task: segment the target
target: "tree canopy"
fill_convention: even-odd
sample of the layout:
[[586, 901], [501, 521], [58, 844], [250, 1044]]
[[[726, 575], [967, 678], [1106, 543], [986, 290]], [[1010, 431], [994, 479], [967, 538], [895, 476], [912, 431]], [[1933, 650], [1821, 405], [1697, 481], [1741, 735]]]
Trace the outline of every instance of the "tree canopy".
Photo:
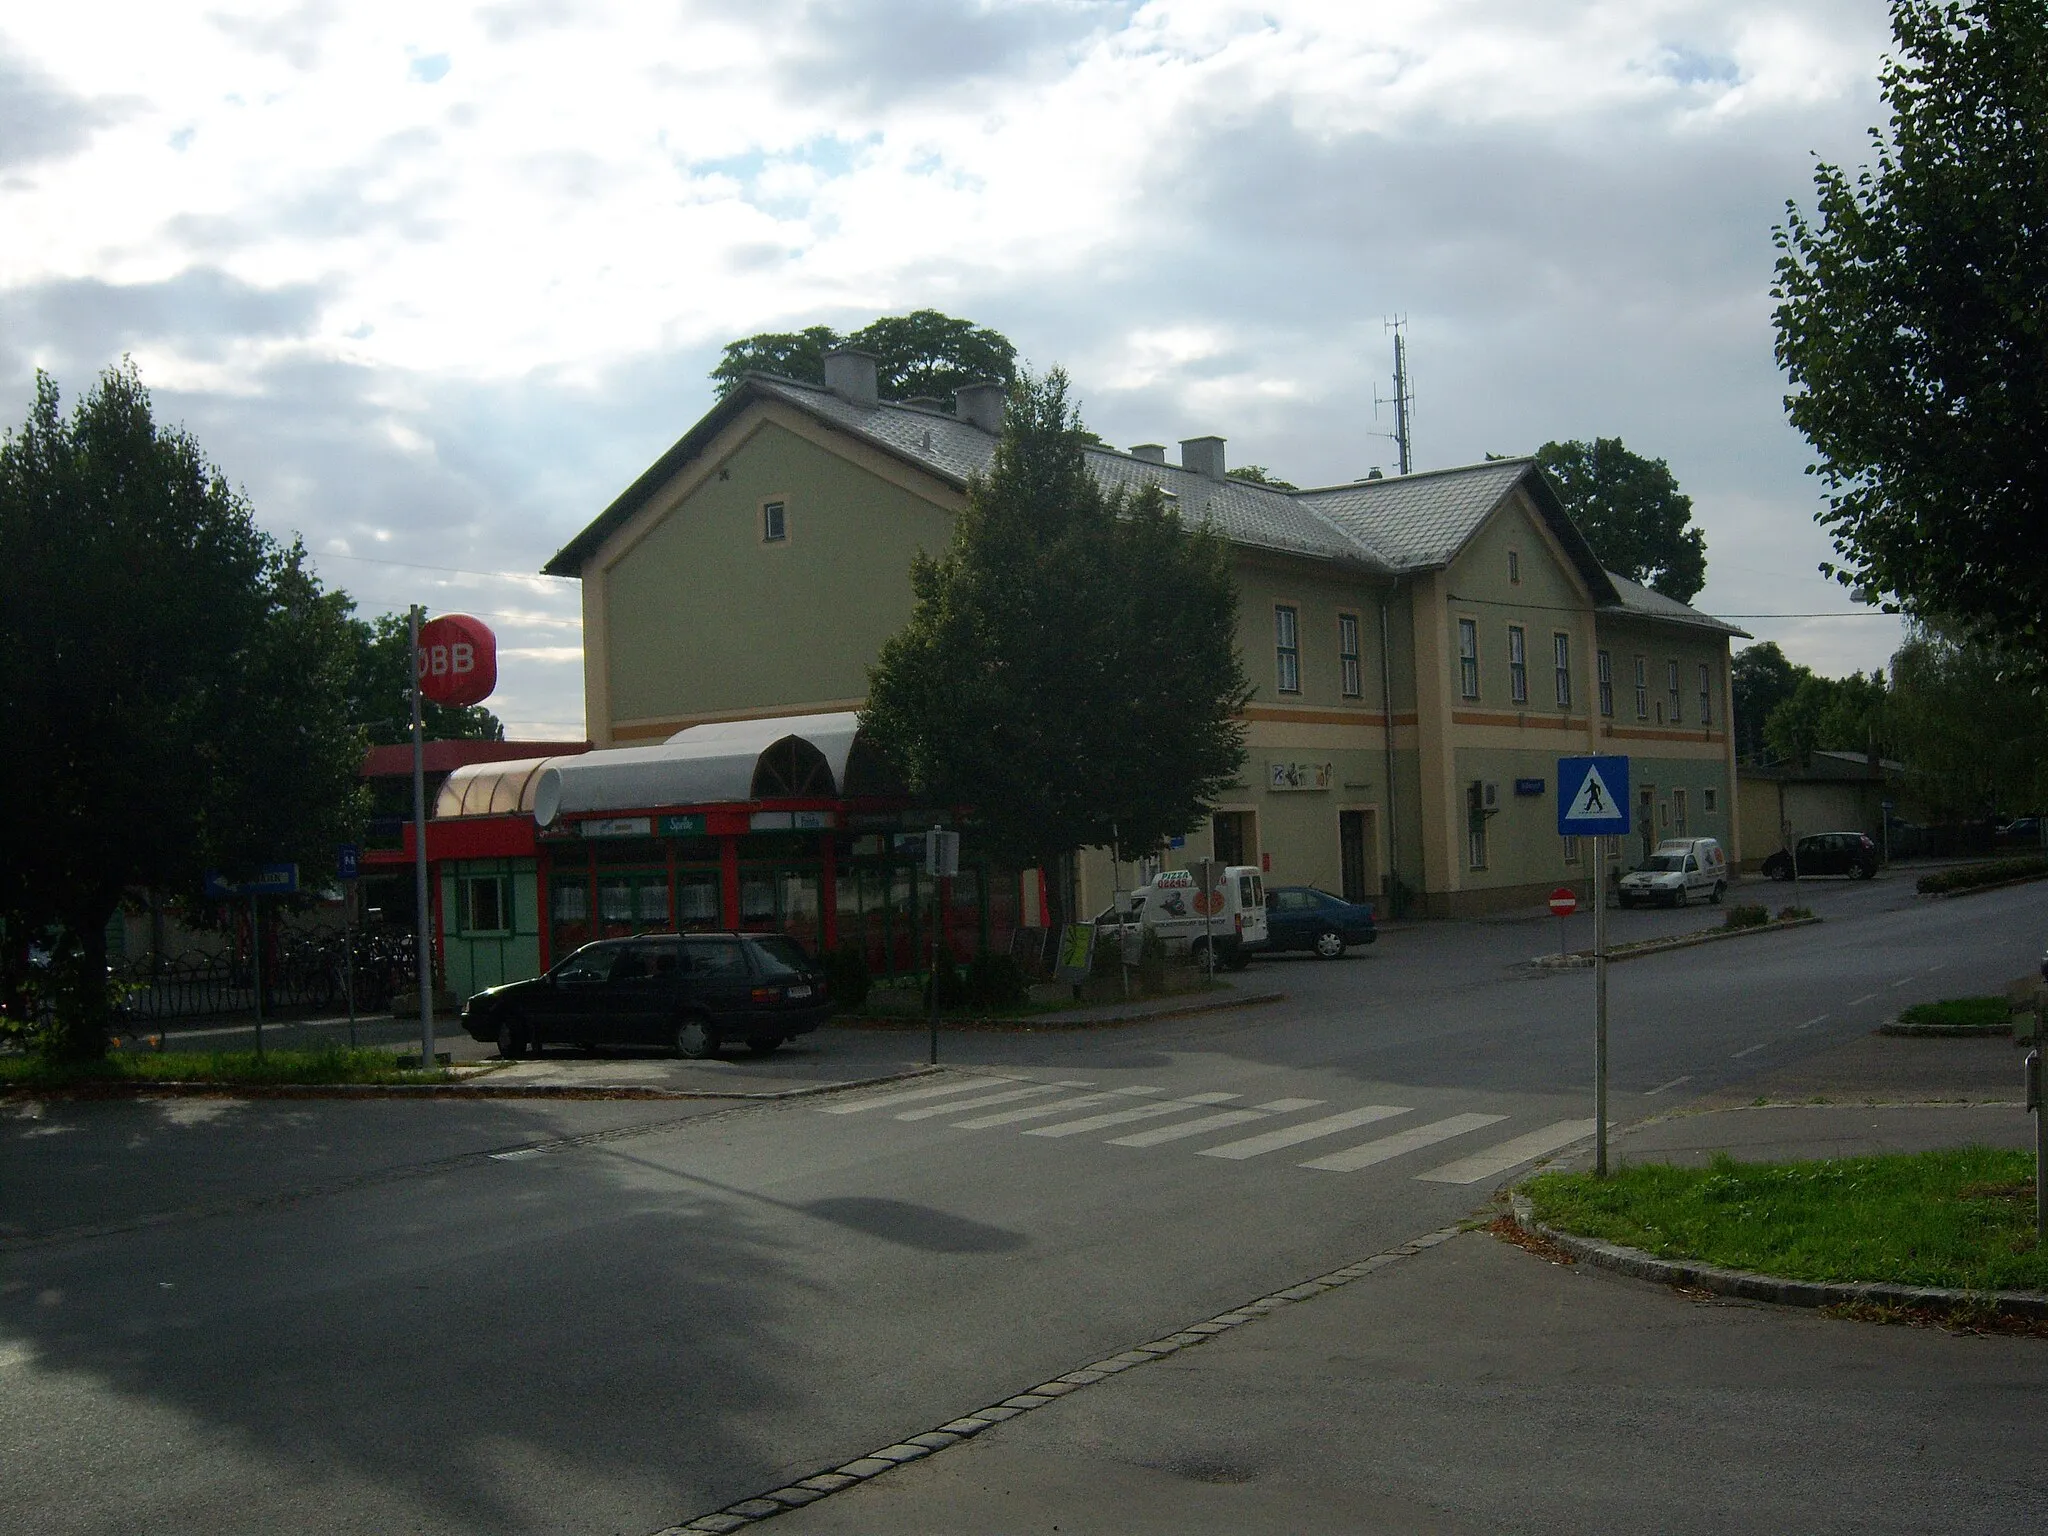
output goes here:
[[1774, 640], [1751, 644], [1734, 655], [1730, 668], [1733, 699], [1734, 728], [1738, 757], [1745, 761], [1762, 761], [1766, 754], [1764, 725], [1778, 704], [1792, 696], [1802, 678], [1812, 676], [1811, 669], [1791, 662]]
[[0, 439], [0, 734], [9, 746], [0, 763], [0, 920], [17, 955], [31, 938], [50, 938], [65, 1006], [57, 1050], [86, 1056], [105, 1049], [107, 925], [127, 887], [196, 891], [208, 867], [236, 875], [267, 862], [296, 862], [313, 878], [332, 871], [335, 846], [359, 826], [361, 738], [347, 705], [356, 652], [346, 595], [322, 591], [297, 543], [282, 545], [257, 527], [251, 509], [184, 431], [160, 428], [132, 364], [109, 370], [65, 418], [55, 382], [40, 373], [26, 425]]
[[1813, 215], [1791, 203], [1775, 237], [1776, 356], [1793, 386], [1786, 410], [1813, 447], [1829, 504], [1820, 516], [1840, 559], [1821, 568], [1841, 582], [1947, 626], [1961, 626], [2037, 666], [2048, 662], [2048, 569], [2040, 544], [2048, 519], [2048, 146], [2048, 10], [2036, 0], [1893, 0], [1894, 55], [1883, 64], [1880, 87], [1891, 113], [1888, 131], [1872, 130], [1877, 162], [1853, 175], [1825, 162], [1815, 168]]
[[[350, 619], [356, 654], [348, 691], [350, 719], [362, 727], [369, 743], [383, 745], [409, 743], [411, 700], [414, 678], [408, 616], [386, 613], [372, 620]], [[503, 723], [483, 705], [455, 707], [441, 705], [423, 700], [423, 733], [427, 740], [504, 740]]]
[[1894, 656], [1888, 719], [1894, 749], [1914, 770], [1905, 790], [1917, 814], [1933, 822], [1968, 820], [2000, 812], [2037, 811], [2048, 806], [2048, 697], [2014, 677], [2007, 661], [1981, 644], [1917, 627]]
[[1692, 498], [1683, 494], [1665, 461], [1634, 454], [1619, 438], [1599, 438], [1593, 441], [1546, 441], [1533, 456], [1555, 486], [1569, 514], [1605, 568], [1620, 573], [1678, 601], [1689, 602], [1705, 584], [1706, 557], [1703, 533], [1692, 525]]
[[1284, 491], [1292, 491], [1298, 489], [1296, 485], [1279, 477], [1260, 464], [1245, 464], [1229, 468], [1226, 472], [1226, 476]]
[[955, 388], [989, 379], [1009, 385], [1016, 376], [1016, 347], [999, 332], [927, 308], [901, 316], [881, 317], [843, 337], [830, 326], [815, 325], [790, 333], [764, 333], [728, 343], [710, 375], [722, 400], [749, 371], [768, 372], [813, 383], [823, 383], [825, 354], [840, 346], [852, 346], [876, 356], [878, 389], [883, 399], [934, 398], [949, 401]]
[[1132, 495], [1105, 492], [1088, 472], [1064, 374], [1056, 369], [1013, 390], [991, 472], [972, 481], [948, 551], [913, 564], [914, 613], [872, 667], [864, 727], [923, 794], [966, 807], [996, 856], [1024, 865], [1051, 865], [1079, 847], [1112, 845], [1134, 858], [1197, 825], [1244, 760], [1240, 713], [1251, 692], [1235, 650], [1236, 596], [1226, 545], [1213, 531], [1185, 529], [1154, 487]]

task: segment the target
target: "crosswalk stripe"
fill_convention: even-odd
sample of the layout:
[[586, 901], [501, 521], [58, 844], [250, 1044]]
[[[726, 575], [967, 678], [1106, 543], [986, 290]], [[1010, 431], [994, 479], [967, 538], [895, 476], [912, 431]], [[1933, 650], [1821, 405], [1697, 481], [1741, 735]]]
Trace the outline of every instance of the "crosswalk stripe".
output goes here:
[[1470, 1156], [1416, 1175], [1418, 1179], [1432, 1182], [1469, 1184], [1510, 1169], [1522, 1163], [1580, 1140], [1594, 1132], [1597, 1122], [1592, 1119], [1562, 1121], [1499, 1144]]
[[904, 1121], [912, 1121], [952, 1114], [965, 1110], [978, 1108], [1061, 1092], [1070, 1088], [1091, 1086], [1084, 1082], [1058, 1082], [1030, 1086], [968, 1100], [923, 1107], [898, 1114], [895, 1118]]
[[1282, 1128], [1217, 1147], [1203, 1149], [1196, 1155], [1242, 1160], [1409, 1112], [1411, 1108], [1402, 1106], [1369, 1105], [1313, 1121]]
[[1429, 1123], [1340, 1152], [1302, 1163], [1301, 1167], [1338, 1172], [1355, 1171], [1502, 1121], [1506, 1116], [1495, 1114], [1468, 1113]]
[[1147, 1147], [1228, 1128], [1264, 1118], [1277, 1113], [1288, 1113], [1319, 1106], [1326, 1100], [1282, 1099], [1244, 1109], [1228, 1111], [1110, 1140], [1107, 1145]]
[[1034, 1128], [1022, 1134], [1033, 1136], [1055, 1138], [1075, 1135], [1141, 1120], [1182, 1113], [1192, 1108], [1226, 1102], [1241, 1097], [1234, 1093], [1202, 1093], [1166, 1102], [1143, 1105], [1136, 1108], [1103, 1113], [1074, 1121]]
[[854, 1114], [988, 1087], [995, 1082], [1015, 1082], [1014, 1078], [984, 1076], [946, 1084], [817, 1106], [818, 1112], [836, 1115]]
[[1141, 1087], [1105, 1091], [970, 1119], [952, 1123], [955, 1129], [983, 1129], [1018, 1123], [1025, 1120], [1063, 1114], [1076, 1109], [1121, 1098], [1156, 1095], [1164, 1091], [1156, 1087]]

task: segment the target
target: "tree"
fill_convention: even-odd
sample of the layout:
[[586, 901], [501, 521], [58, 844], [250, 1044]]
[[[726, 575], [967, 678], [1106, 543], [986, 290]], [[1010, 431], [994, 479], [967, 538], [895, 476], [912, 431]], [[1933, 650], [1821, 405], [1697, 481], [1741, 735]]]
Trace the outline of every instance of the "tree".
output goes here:
[[1537, 463], [1550, 478], [1573, 521], [1604, 566], [1679, 602], [1689, 602], [1705, 584], [1706, 555], [1703, 533], [1691, 524], [1691, 498], [1683, 494], [1665, 461], [1636, 455], [1616, 437], [1592, 441], [1546, 442], [1534, 452]]
[[1879, 76], [1891, 114], [1888, 133], [1872, 130], [1877, 163], [1851, 176], [1826, 162], [1816, 166], [1814, 216], [1791, 204], [1775, 235], [1776, 354], [1793, 387], [1786, 410], [1814, 448], [1829, 504], [1818, 520], [1830, 531], [1839, 560], [1821, 567], [1844, 585], [1891, 600], [1906, 611], [1970, 631], [2036, 666], [2048, 663], [2048, 565], [2041, 557], [2041, 532], [2048, 520], [2048, 204], [2048, 10], [2036, 0], [1893, 0], [1892, 29], [1896, 49]]
[[955, 388], [991, 379], [1008, 385], [1016, 376], [1016, 348], [999, 332], [927, 308], [902, 316], [880, 318], [844, 337], [823, 324], [790, 333], [764, 333], [727, 344], [711, 373], [721, 400], [751, 371], [769, 372], [812, 383], [824, 382], [824, 355], [843, 344], [875, 355], [879, 393], [886, 399], [925, 397], [949, 400]]
[[2048, 805], [2048, 697], [2014, 678], [2007, 660], [1979, 642], [1952, 639], [1928, 628], [1915, 628], [1893, 658], [1890, 710], [1897, 753], [1913, 770], [1907, 790], [1918, 814], [1933, 822], [1948, 822], [1983, 817], [1995, 812], [2036, 811]]
[[[372, 744], [409, 743], [413, 671], [408, 616], [386, 613], [373, 620], [350, 619], [356, 654], [347, 689], [351, 719], [363, 728]], [[423, 701], [423, 735], [430, 740], [504, 740], [504, 724], [484, 705], [453, 707]]]
[[157, 427], [148, 396], [131, 364], [107, 371], [66, 420], [55, 382], [40, 373], [26, 425], [0, 440], [0, 734], [8, 744], [0, 767], [0, 916], [17, 957], [31, 939], [50, 941], [60, 1000], [55, 1053], [82, 1058], [104, 1052], [107, 1026], [106, 929], [126, 888], [197, 891], [206, 868], [241, 874], [266, 861], [297, 862], [310, 877], [331, 871], [335, 845], [359, 827], [361, 737], [346, 712], [355, 649], [345, 595], [321, 591], [298, 544], [283, 546], [257, 528], [251, 509], [185, 432]]
[[1791, 697], [1803, 679], [1814, 676], [1810, 669], [1790, 661], [1776, 642], [1768, 641], [1750, 645], [1735, 655], [1731, 664], [1734, 722], [1738, 755], [1746, 761], [1761, 761], [1765, 755], [1764, 725], [1779, 703]]
[[1888, 695], [1882, 670], [1840, 679], [1821, 677], [1803, 669], [1793, 692], [1774, 707], [1763, 726], [1763, 736], [1775, 760], [1806, 766], [1816, 751], [1885, 752], [1889, 744]]
[[1256, 464], [1246, 464], [1231, 468], [1226, 471], [1227, 476], [1282, 491], [1293, 491], [1299, 487], [1274, 475], [1264, 466]]
[[989, 475], [973, 480], [946, 554], [920, 557], [911, 569], [916, 608], [906, 628], [887, 642], [872, 670], [863, 727], [923, 794], [967, 808], [994, 856], [1021, 866], [1050, 866], [1080, 847], [1114, 844], [1123, 857], [1137, 857], [1196, 825], [1244, 761], [1242, 710], [1251, 693], [1235, 649], [1236, 596], [1226, 543], [1214, 531], [1185, 529], [1156, 489], [1106, 493], [1089, 473], [1062, 371], [1015, 388]]

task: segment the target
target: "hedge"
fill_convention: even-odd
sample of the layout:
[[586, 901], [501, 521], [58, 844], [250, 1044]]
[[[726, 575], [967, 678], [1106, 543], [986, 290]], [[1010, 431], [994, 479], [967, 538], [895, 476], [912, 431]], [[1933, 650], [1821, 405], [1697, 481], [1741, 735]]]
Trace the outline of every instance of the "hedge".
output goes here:
[[1919, 894], [1939, 894], [2026, 879], [2048, 877], [2048, 854], [1957, 867], [1924, 875], [1918, 879], [1916, 888]]

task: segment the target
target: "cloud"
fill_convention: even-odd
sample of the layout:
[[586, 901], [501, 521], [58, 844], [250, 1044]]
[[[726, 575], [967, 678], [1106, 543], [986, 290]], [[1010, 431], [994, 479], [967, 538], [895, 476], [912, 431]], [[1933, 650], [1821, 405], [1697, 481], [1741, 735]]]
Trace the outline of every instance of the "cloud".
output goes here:
[[94, 131], [120, 116], [120, 104], [74, 93], [29, 61], [12, 52], [0, 38], [0, 172], [69, 156], [84, 148]]

